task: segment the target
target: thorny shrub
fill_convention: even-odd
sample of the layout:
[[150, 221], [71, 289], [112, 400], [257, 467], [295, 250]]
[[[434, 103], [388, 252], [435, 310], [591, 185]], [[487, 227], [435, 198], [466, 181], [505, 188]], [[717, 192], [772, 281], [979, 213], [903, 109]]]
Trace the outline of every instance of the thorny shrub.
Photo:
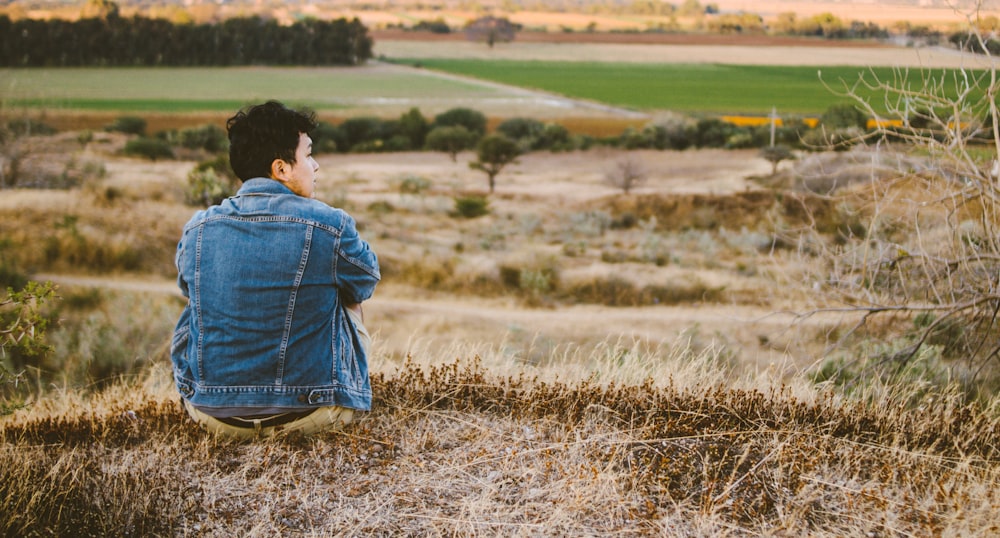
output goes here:
[[18, 384], [21, 371], [26, 364], [37, 360], [50, 352], [51, 348], [46, 341], [46, 333], [50, 320], [42, 312], [43, 307], [55, 297], [55, 290], [52, 284], [29, 281], [21, 290], [7, 289], [6, 295], [0, 302], [0, 415], [4, 415], [23, 404], [23, 390], [19, 390]]

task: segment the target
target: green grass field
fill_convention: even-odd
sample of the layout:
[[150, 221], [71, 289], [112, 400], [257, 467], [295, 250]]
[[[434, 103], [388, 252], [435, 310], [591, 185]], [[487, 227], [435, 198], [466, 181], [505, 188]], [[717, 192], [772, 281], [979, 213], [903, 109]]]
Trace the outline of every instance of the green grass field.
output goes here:
[[[423, 70], [388, 69], [376, 67], [344, 68], [290, 68], [254, 67], [232, 68], [132, 68], [0, 69], [0, 105], [19, 108], [138, 112], [229, 112], [249, 102], [275, 97], [296, 106], [306, 105], [319, 111], [386, 106], [475, 106], [478, 101], [485, 104], [511, 98], [513, 91], [432, 75], [430, 69], [644, 111], [671, 110], [693, 114], [765, 114], [775, 106], [781, 114], [817, 115], [845, 99], [832, 91], [856, 82], [867, 70], [857, 67], [805, 67], [702, 64], [658, 64], [515, 61], [511, 60], [407, 59], [398, 62], [427, 67]], [[881, 77], [892, 77], [889, 67], [873, 71]], [[881, 98], [868, 91], [877, 110]]]
[[[468, 76], [641, 110], [671, 110], [688, 113], [723, 114], [763, 114], [775, 107], [785, 113], [819, 115], [831, 105], [847, 100], [833, 91], [843, 92], [845, 83], [853, 85], [863, 75], [870, 80], [872, 74], [865, 68], [838, 66], [816, 67], [702, 64], [619, 64], [576, 62], [548, 62], [501, 60], [493, 61], [450, 59], [402, 59], [399, 63], [416, 64], [431, 69]], [[883, 79], [892, 80], [892, 68], [875, 68], [873, 72]], [[860, 94], [870, 97], [877, 110], [881, 97], [859, 86]]]

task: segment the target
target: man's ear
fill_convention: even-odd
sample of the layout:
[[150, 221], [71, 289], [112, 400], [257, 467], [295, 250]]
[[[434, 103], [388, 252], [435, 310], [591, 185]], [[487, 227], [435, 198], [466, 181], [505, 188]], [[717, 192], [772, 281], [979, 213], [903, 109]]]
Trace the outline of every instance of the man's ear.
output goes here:
[[270, 174], [272, 179], [283, 181], [287, 181], [286, 171], [291, 167], [282, 159], [276, 159], [272, 161]]

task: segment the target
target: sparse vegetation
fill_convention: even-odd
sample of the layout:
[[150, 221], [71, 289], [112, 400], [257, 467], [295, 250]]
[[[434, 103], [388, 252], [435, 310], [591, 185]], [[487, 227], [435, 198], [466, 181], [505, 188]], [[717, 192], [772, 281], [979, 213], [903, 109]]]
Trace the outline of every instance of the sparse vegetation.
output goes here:
[[[585, 138], [568, 123], [547, 123], [522, 115], [506, 125], [471, 108], [430, 121], [414, 106], [394, 120], [367, 115], [324, 125], [314, 138], [321, 166], [316, 198], [349, 210], [380, 256], [385, 281], [365, 311], [377, 342], [372, 362], [375, 407], [345, 432], [238, 443], [209, 438], [184, 418], [166, 360], [170, 332], [184, 301], [177, 293], [172, 262], [180, 228], [197, 205], [215, 202], [232, 190], [217, 128], [170, 128], [152, 136], [170, 143], [176, 161], [124, 160], [121, 149], [138, 135], [98, 130], [47, 135], [4, 133], [4, 167], [21, 177], [0, 196], [0, 278], [22, 290], [32, 278], [49, 277], [60, 284], [51, 299], [19, 299], [38, 309], [20, 317], [14, 301], [0, 307], [0, 330], [34, 318], [44, 330], [45, 353], [15, 355], [8, 344], [0, 382], [0, 535], [441, 535], [984, 536], [997, 534], [1000, 418], [991, 352], [997, 346], [970, 347], [971, 337], [991, 327], [994, 213], [988, 202], [996, 147], [983, 145], [997, 112], [969, 107], [988, 122], [953, 123], [942, 107], [916, 103], [896, 124], [871, 130], [861, 124], [812, 130], [792, 117], [775, 129], [774, 147], [839, 137], [841, 152], [808, 151], [770, 176], [759, 149], [768, 145], [769, 126], [677, 114], [605, 124], [601, 133]], [[471, 140], [508, 137], [521, 163], [487, 199], [480, 174], [439, 156], [419, 152], [440, 129], [463, 129]], [[643, 162], [644, 187], [624, 197], [607, 189], [608, 155]], [[718, 15], [711, 5], [646, 6], [692, 19]], [[965, 139], [948, 140], [947, 125], [984, 127]], [[948, 308], [985, 296], [972, 319]], [[909, 135], [930, 143], [900, 156]], [[25, 189], [36, 177], [59, 189]], [[939, 165], [949, 147], [963, 158]], [[303, 69], [281, 71], [298, 82]]]

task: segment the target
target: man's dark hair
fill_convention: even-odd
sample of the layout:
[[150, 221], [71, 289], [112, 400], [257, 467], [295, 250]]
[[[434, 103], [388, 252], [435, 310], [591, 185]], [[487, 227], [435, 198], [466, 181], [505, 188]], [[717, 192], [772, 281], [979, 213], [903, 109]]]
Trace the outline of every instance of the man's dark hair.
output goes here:
[[291, 164], [295, 164], [295, 153], [299, 143], [300, 133], [308, 133], [316, 128], [317, 124], [314, 113], [310, 111], [297, 111], [288, 108], [280, 102], [272, 100], [262, 104], [248, 107], [227, 120], [227, 128], [230, 145], [230, 162], [235, 175], [242, 181], [257, 177], [270, 177], [271, 165], [275, 159], [281, 159]]

